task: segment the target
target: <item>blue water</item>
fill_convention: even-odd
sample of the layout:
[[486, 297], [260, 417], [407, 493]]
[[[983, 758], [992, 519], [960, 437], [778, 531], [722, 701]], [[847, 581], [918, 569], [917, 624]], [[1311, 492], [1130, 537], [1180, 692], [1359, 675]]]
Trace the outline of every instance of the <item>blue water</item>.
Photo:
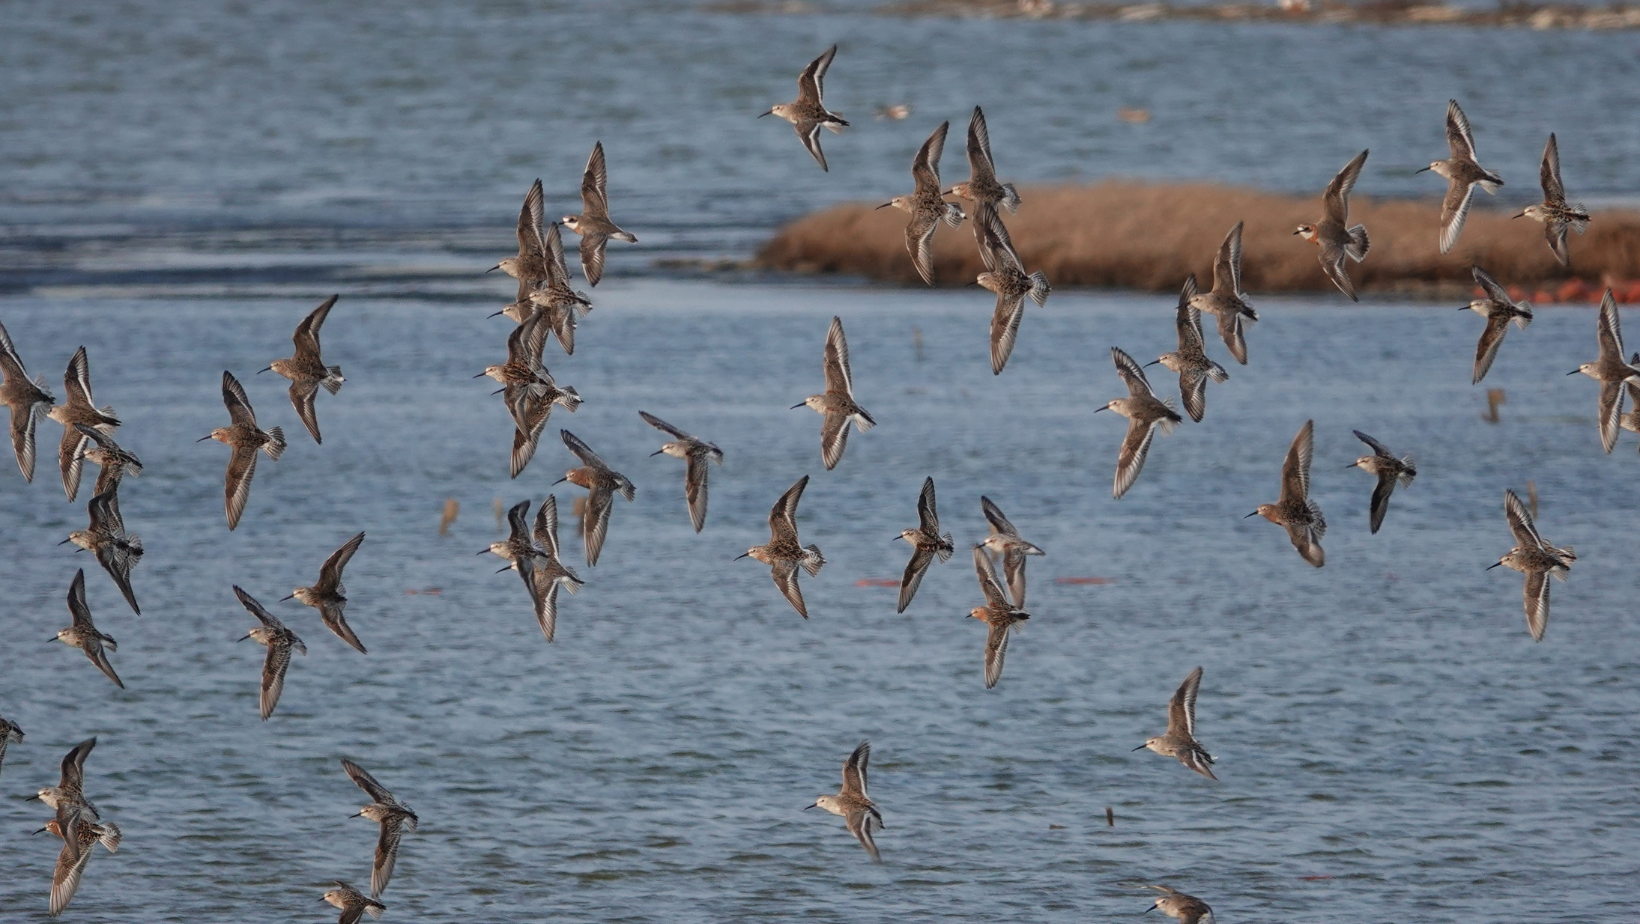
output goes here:
[[[58, 370], [85, 344], [99, 402], [114, 404], [147, 470], [122, 488], [121, 509], [148, 549], [133, 578], [146, 615], [133, 617], [91, 557], [55, 544], [86, 519], [56, 486], [57, 425], [45, 421], [34, 484], [0, 458], [0, 586], [8, 592], [0, 712], [29, 731], [0, 774], [0, 920], [42, 921], [57, 849], [28, 793], [50, 783], [70, 746], [96, 734], [87, 793], [126, 834], [119, 854], [96, 853], [66, 921], [329, 920], [328, 879], [366, 884], [376, 835], [338, 758], [356, 759], [420, 813], [385, 899], [389, 921], [1082, 920], [1139, 914], [1151, 900], [1135, 885], [1164, 881], [1209, 901], [1223, 920], [1625, 920], [1636, 867], [1633, 586], [1636, 438], [1599, 452], [1593, 382], [1563, 374], [1595, 354], [1593, 311], [1544, 307], [1529, 331], [1511, 331], [1484, 388], [1468, 384], [1479, 319], [1447, 305], [1260, 298], [1246, 365], [1209, 390], [1207, 419], [1157, 439], [1139, 484], [1119, 502], [1108, 496], [1123, 421], [1094, 409], [1123, 392], [1108, 347], [1148, 360], [1174, 346], [1170, 298], [1063, 290], [1029, 314], [1006, 373], [993, 378], [985, 356], [991, 296], [700, 274], [661, 260], [743, 258], [783, 219], [836, 200], [896, 192], [929, 122], [985, 104], [1004, 173], [1025, 181], [1124, 175], [1211, 176], [1280, 189], [1316, 188], [1360, 145], [1375, 150], [1363, 191], [1426, 193], [1410, 170], [1441, 153], [1440, 108], [1458, 94], [1514, 194], [1529, 195], [1543, 133], [1559, 130], [1568, 186], [1620, 199], [1640, 187], [1624, 80], [1638, 65], [1621, 34], [907, 21], [859, 14], [739, 17], [667, 4], [422, 6], [379, 19], [352, 5], [171, 7], [140, 2], [77, 20], [72, 8], [7, 8], [1, 36], [0, 315], [28, 366], [61, 398]], [[548, 346], [551, 371], [588, 401], [555, 417], [637, 484], [581, 594], [561, 597], [557, 643], [543, 642], [518, 579], [475, 553], [498, 536], [494, 507], [556, 492], [573, 565], [571, 455], [549, 436], [523, 477], [506, 478], [510, 421], [478, 371], [503, 355], [510, 281], [479, 273], [508, 252], [518, 196], [538, 174], [567, 211], [592, 139], [609, 149], [614, 214], [644, 242], [615, 246], [572, 358]], [[1030, 561], [1029, 621], [1013, 642], [1001, 685], [986, 692], [969, 544], [984, 536], [979, 495], [990, 495], [1048, 556]], [[1540, 644], [1526, 634], [1517, 573], [1482, 570], [1510, 548], [1501, 493], [1535, 483], [1545, 537], [1580, 554]], [[241, 528], [224, 529], [221, 445], [193, 442], [227, 420], [217, 385], [223, 368], [241, 376], [264, 425], [284, 426], [292, 448], [260, 466]], [[819, 465], [819, 416], [789, 407], [821, 388], [820, 349], [832, 315], [846, 322], [859, 400], [879, 421], [829, 474]], [[307, 438], [266, 362], [286, 354], [295, 322], [332, 290], [343, 293], [323, 335], [348, 384], [317, 401], [325, 445]], [[1306, 566], [1278, 527], [1244, 514], [1276, 497], [1287, 442], [1316, 420], [1315, 493], [1329, 520], [1326, 569]], [[842, 42], [828, 97], [858, 128], [824, 140], [834, 171], [816, 170], [786, 126], [750, 118], [790, 94], [796, 68], [831, 40]], [[768, 507], [801, 474], [812, 475], [798, 523], [830, 563], [803, 583], [812, 619], [799, 620], [758, 563], [733, 557], [766, 540]], [[874, 866], [833, 816], [799, 810], [838, 784], [842, 758], [869, 737], [884, 863]], [[892, 613], [906, 527], [928, 474], [960, 554], [932, 570], [905, 616]], [[354, 653], [286, 595], [358, 530], [368, 538], [348, 569], [349, 619], [371, 654]], [[307, 641], [271, 721], [256, 717], [261, 654], [232, 584], [264, 601]], [[1222, 782], [1133, 747], [1164, 728], [1167, 697], [1197, 663], [1205, 668], [1197, 726]], [[721, 445], [705, 533], [689, 529], [680, 472], [640, 408]], [[1419, 474], [1372, 536], [1354, 428], [1418, 457]], [[63, 597], [78, 566], [126, 691], [49, 636], [68, 621]], [[871, 121], [871, 105], [909, 99], [919, 112], [904, 124]], [[1151, 106], [1148, 126], [1116, 123], [1116, 105]], [[1484, 422], [1486, 386], [1506, 390], [1499, 424]], [[461, 503], [448, 537], [437, 534], [445, 499]]]

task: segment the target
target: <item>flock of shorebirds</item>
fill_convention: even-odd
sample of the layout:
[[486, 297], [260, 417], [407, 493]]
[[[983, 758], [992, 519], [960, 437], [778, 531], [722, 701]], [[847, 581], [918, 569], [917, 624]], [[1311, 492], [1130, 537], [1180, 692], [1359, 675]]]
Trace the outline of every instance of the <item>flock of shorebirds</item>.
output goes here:
[[[495, 380], [514, 425], [510, 470], [515, 479], [530, 462], [555, 406], [574, 413], [582, 400], [574, 388], [557, 384], [542, 362], [549, 335], [570, 355], [577, 325], [593, 306], [590, 297], [572, 287], [560, 226], [580, 235], [579, 264], [588, 286], [597, 286], [609, 240], [638, 241], [610, 218], [604, 150], [597, 144], [582, 173], [582, 213], [546, 222], [544, 186], [537, 179], [524, 199], [517, 223], [518, 253], [493, 266], [518, 280], [517, 299], [498, 312], [517, 323], [507, 338], [507, 359], [478, 374]], [[90, 524], [62, 541], [93, 552], [134, 613], [141, 614], [131, 575], [144, 554], [141, 539], [126, 530], [117, 499], [124, 475], [140, 475], [142, 462], [112, 439], [119, 417], [93, 400], [88, 356], [82, 346], [67, 364], [64, 405], [28, 374], [8, 333], [0, 325], [0, 400], [10, 408], [14, 455], [26, 480], [35, 474], [35, 424], [42, 414], [64, 426], [58, 457], [64, 490], [71, 502], [78, 493], [85, 459], [100, 467], [88, 508]], [[991, 371], [1003, 372], [1018, 334], [1027, 298], [1043, 305], [1051, 290], [1043, 273], [1027, 273], [1000, 216], [1021, 203], [1014, 185], [998, 182], [983, 112], [976, 106], [968, 128], [969, 180], [944, 189], [938, 171], [949, 122], [937, 127], [911, 164], [915, 190], [882, 205], [907, 211], [906, 246], [921, 277], [932, 285], [931, 239], [941, 224], [956, 227], [970, 218], [949, 196], [972, 203], [974, 232], [984, 267], [976, 282], [997, 295], [990, 333]], [[1227, 351], [1239, 364], [1247, 364], [1246, 329], [1259, 318], [1241, 288], [1242, 224], [1236, 224], [1216, 254], [1211, 290], [1199, 291], [1194, 275], [1184, 281], [1175, 314], [1179, 348], [1152, 361], [1177, 374], [1184, 412], [1199, 423], [1205, 414], [1207, 381], [1225, 382], [1227, 371], [1207, 356], [1200, 313], [1214, 314]], [[990, 627], [984, 653], [984, 685], [998, 684], [1012, 627], [1025, 620], [1026, 561], [1044, 551], [1024, 538], [990, 497], [979, 498], [991, 532], [971, 553], [984, 603], [969, 614]], [[43, 828], [63, 840], [47, 908], [54, 917], [68, 906], [97, 844], [116, 851], [122, 832], [85, 796], [85, 762], [97, 742], [94, 737], [75, 746], [62, 760], [60, 782], [34, 795], [56, 812]], [[554, 640], [559, 588], [575, 593], [584, 583], [564, 561], [559, 543], [557, 500], [549, 494], [530, 520], [528, 498], [510, 508], [508, 537], [487, 547], [521, 577], [543, 636]], [[380, 915], [403, 832], [416, 828], [417, 815], [357, 764], [343, 759], [342, 769], [372, 800], [358, 814], [380, 825], [368, 894], [340, 881], [322, 899], [341, 910], [342, 924]], [[259, 453], [277, 461], [288, 444], [280, 427], [262, 429], [242, 383], [225, 370], [220, 391], [231, 422], [204, 437], [231, 447], [224, 484], [227, 526], [233, 531], [245, 512]], [[1112, 495], [1119, 498], [1136, 482], [1157, 429], [1167, 433], [1184, 420], [1170, 399], [1158, 398], [1139, 362], [1117, 347], [1111, 357], [1130, 394], [1103, 406], [1130, 421], [1118, 454]], [[1599, 358], [1576, 369], [1601, 383], [1599, 433], [1609, 454], [1621, 428], [1640, 432], [1640, 353], [1625, 362], [1616, 307], [1609, 290], [1598, 313]], [[1285, 456], [1279, 499], [1252, 512], [1282, 526], [1304, 561], [1322, 568], [1326, 521], [1310, 493], [1314, 422], [1305, 421]], [[1525, 504], [1506, 490], [1505, 514], [1516, 545], [1496, 563], [1525, 574], [1525, 609], [1530, 635], [1541, 641], [1548, 619], [1550, 576], [1563, 579], [1577, 556], [1542, 539]], [[821, 413], [821, 462], [828, 471], [841, 463], [851, 425], [863, 432], [876, 423], [856, 400], [842, 320], [833, 318], [823, 348], [824, 391], [798, 403]], [[1348, 199], [1368, 155], [1364, 150], [1345, 166], [1323, 193], [1324, 217], [1293, 232], [1318, 245], [1321, 268], [1342, 293], [1356, 300], [1346, 261], [1363, 261], [1371, 246], [1364, 226], [1349, 224]], [[339, 367], [324, 363], [319, 332], [338, 298], [332, 296], [307, 315], [294, 330], [294, 355], [264, 368], [288, 379], [291, 404], [315, 443], [323, 443], [314, 404], [320, 387], [335, 395], [346, 381]], [[809, 478], [804, 474], [780, 497], [769, 514], [770, 541], [742, 554], [769, 566], [774, 583], [796, 611], [807, 619], [798, 570], [817, 575], [826, 561], [819, 548], [799, 541], [796, 510]], [[1449, 180], [1438, 243], [1446, 253], [1460, 234], [1476, 188], [1494, 191], [1504, 180], [1478, 165], [1470, 124], [1455, 101], [1445, 116], [1451, 157], [1424, 168]], [[572, 432], [560, 430], [561, 441], [582, 463], [559, 479], [587, 489], [579, 526], [586, 565], [598, 564], [617, 494], [632, 501], [636, 488]], [[277, 706], [293, 651], [306, 654], [304, 641], [256, 599], [237, 585], [232, 590], [258, 624], [245, 635], [268, 649], [261, 677], [260, 716], [268, 720]], [[850, 125], [823, 105], [823, 79], [837, 51], [835, 45], [802, 70], [799, 98], [766, 111], [789, 122], [822, 169], [828, 169], [818, 133]], [[866, 791], [870, 743], [861, 743], [844, 762], [841, 791], [808, 805], [838, 815], [874, 860], [882, 817]], [[1166, 732], [1140, 745], [1213, 779], [1213, 758], [1196, 738], [1195, 706], [1203, 671], [1198, 666], [1183, 681], [1170, 701]], [[933, 560], [947, 561], [956, 550], [952, 536], [941, 531], [931, 476], [917, 498], [918, 525], [900, 533], [912, 552], [900, 583], [897, 611], [906, 611]], [[656, 451], [685, 461], [685, 505], [696, 533], [706, 525], [709, 464], [723, 462], [720, 448], [641, 410], [640, 419], [671, 437]], [[368, 650], [345, 620], [343, 571], [366, 537], [361, 531], [327, 558], [316, 582], [285, 597], [318, 610], [324, 626], [361, 654]], [[1465, 307], [1488, 318], [1473, 361], [1473, 383], [1486, 376], [1510, 321], [1525, 329], [1533, 312], [1477, 266], [1472, 274], [1484, 295]], [[1520, 213], [1543, 223], [1549, 247], [1567, 264], [1567, 230], [1583, 231], [1590, 215], [1566, 201], [1553, 134], [1541, 161], [1544, 201]], [[92, 621], [82, 569], [73, 576], [66, 600], [73, 622], [53, 638], [79, 649], [113, 683], [124, 686], [108, 656], [118, 645]], [[1372, 533], [1382, 528], [1393, 489], [1414, 481], [1414, 461], [1356, 430], [1371, 451], [1351, 464], [1376, 476], [1368, 520]], [[1212, 918], [1205, 902], [1165, 886], [1152, 885], [1160, 893], [1151, 906], [1186, 924]], [[9, 743], [23, 741], [22, 728], [0, 717], [0, 762]], [[1623, 414], [1625, 393], [1637, 410]]]

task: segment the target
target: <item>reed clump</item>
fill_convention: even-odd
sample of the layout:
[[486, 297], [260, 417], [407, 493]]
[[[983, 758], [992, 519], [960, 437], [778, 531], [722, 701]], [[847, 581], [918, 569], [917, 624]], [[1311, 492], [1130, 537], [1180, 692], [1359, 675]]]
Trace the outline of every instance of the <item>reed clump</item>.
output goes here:
[[[1320, 269], [1315, 246], [1292, 234], [1297, 225], [1321, 217], [1320, 195], [1297, 197], [1211, 184], [1163, 184], [1110, 181], [1093, 186], [1026, 188], [1018, 214], [1004, 217], [1027, 271], [1043, 270], [1055, 286], [1115, 287], [1159, 292], [1176, 291], [1188, 273], [1210, 286], [1213, 258], [1226, 233], [1238, 221], [1244, 221], [1243, 287], [1252, 293], [1319, 292], [1333, 288]], [[1482, 265], [1506, 285], [1532, 291], [1561, 289], [1571, 279], [1602, 286], [1640, 278], [1640, 212], [1597, 211], [1587, 234], [1571, 238], [1572, 267], [1560, 267], [1544, 241], [1542, 225], [1487, 206], [1480, 194], [1458, 243], [1448, 255], [1439, 254], [1439, 200], [1375, 200], [1358, 194], [1351, 199], [1351, 221], [1367, 225], [1372, 247], [1365, 262], [1349, 266], [1360, 289], [1425, 293], [1432, 289], [1468, 291], [1473, 285], [1469, 267]], [[920, 286], [904, 242], [904, 213], [848, 202], [802, 218], [781, 229], [759, 252], [756, 263], [763, 268], [800, 273], [837, 273]], [[938, 285], [963, 286], [982, 270], [970, 223], [937, 232], [932, 256]]]

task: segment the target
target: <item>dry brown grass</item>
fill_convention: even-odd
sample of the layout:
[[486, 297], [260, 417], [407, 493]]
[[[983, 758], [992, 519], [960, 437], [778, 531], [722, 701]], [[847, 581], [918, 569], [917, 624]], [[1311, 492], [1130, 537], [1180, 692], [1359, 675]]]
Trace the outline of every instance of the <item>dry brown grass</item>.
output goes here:
[[[1112, 181], [1089, 187], [1044, 187], [1024, 189], [1018, 215], [1004, 216], [1027, 270], [1043, 270], [1055, 286], [1119, 287], [1153, 291], [1175, 291], [1189, 272], [1210, 285], [1212, 260], [1226, 232], [1239, 220], [1244, 221], [1244, 285], [1251, 293], [1321, 291], [1332, 288], [1320, 270], [1315, 246], [1292, 234], [1296, 225], [1320, 218], [1320, 196], [1301, 198], [1208, 184], [1165, 185]], [[1363, 264], [1350, 264], [1350, 273], [1362, 290], [1399, 291], [1470, 285], [1469, 266], [1480, 264], [1506, 284], [1531, 289], [1575, 277], [1595, 282], [1640, 279], [1640, 213], [1597, 212], [1587, 234], [1571, 238], [1572, 268], [1559, 267], [1544, 240], [1541, 225], [1528, 219], [1514, 220], [1478, 201], [1454, 250], [1445, 256], [1438, 253], [1439, 201], [1374, 200], [1357, 196], [1352, 202], [1352, 220], [1367, 225], [1372, 249]], [[919, 285], [904, 243], [905, 213], [851, 202], [833, 207], [787, 225], [761, 249], [756, 262], [765, 268], [806, 273], [843, 273]], [[957, 229], [941, 228], [933, 250], [938, 284], [957, 287], [973, 280], [982, 269], [969, 222]]]

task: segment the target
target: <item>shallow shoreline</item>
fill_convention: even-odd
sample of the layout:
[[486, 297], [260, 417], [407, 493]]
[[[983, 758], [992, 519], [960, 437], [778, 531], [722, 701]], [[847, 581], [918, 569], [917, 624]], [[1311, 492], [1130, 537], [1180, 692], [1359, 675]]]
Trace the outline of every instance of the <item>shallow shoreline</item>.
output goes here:
[[[1152, 184], [1110, 180], [1090, 187], [1026, 187], [1018, 214], [1004, 217], [1026, 269], [1044, 271], [1054, 285], [1176, 292], [1188, 273], [1210, 286], [1213, 257], [1230, 226], [1244, 220], [1244, 287], [1254, 293], [1331, 292], [1312, 245], [1293, 235], [1295, 226], [1319, 217], [1319, 200], [1211, 184]], [[1446, 256], [1438, 252], [1439, 200], [1378, 200], [1357, 196], [1352, 202], [1352, 220], [1366, 224], [1372, 244], [1367, 260], [1348, 268], [1361, 291], [1414, 295], [1461, 293], [1473, 288], [1470, 267], [1478, 264], [1525, 297], [1543, 296], [1542, 301], [1580, 301], [1610, 284], [1624, 300], [1640, 301], [1640, 247], [1640, 212], [1597, 211], [1586, 235], [1571, 235], [1572, 267], [1557, 264], [1536, 222], [1510, 220], [1510, 213], [1476, 202], [1456, 247]], [[904, 244], [905, 214], [896, 210], [877, 210], [874, 203], [845, 203], [811, 214], [785, 226], [759, 250], [755, 263], [761, 269], [806, 274], [843, 274], [921, 286]], [[951, 287], [969, 285], [982, 270], [970, 222], [957, 229], [941, 228], [933, 240], [936, 284]]]

